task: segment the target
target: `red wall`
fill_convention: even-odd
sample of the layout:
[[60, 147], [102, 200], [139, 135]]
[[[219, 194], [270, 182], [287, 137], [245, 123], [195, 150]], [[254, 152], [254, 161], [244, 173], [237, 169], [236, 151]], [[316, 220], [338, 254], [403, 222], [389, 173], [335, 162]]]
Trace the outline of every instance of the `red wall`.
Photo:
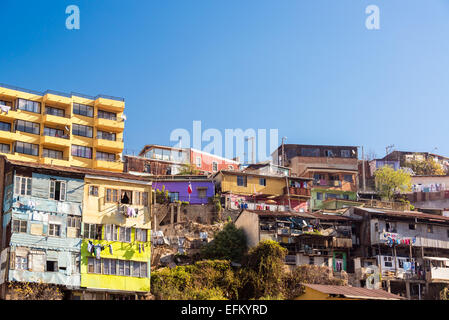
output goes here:
[[233, 166], [233, 170], [238, 170], [239, 167], [238, 164], [233, 161], [232, 161], [215, 156], [211, 154], [207, 154], [198, 152], [194, 150], [190, 150], [190, 162], [196, 166], [196, 158], [197, 156], [201, 157], [201, 168], [198, 168], [204, 171], [213, 172], [212, 164], [214, 161], [217, 162], [218, 166], [217, 171], [224, 170], [230, 170], [232, 169], [228, 166]]

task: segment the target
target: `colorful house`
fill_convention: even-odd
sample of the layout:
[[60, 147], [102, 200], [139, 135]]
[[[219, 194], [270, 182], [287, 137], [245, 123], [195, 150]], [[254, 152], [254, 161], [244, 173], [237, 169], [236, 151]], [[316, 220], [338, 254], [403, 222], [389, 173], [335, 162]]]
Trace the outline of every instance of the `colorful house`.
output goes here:
[[7, 284], [13, 282], [29, 282], [50, 284], [63, 286], [64, 290], [72, 290], [80, 287], [80, 270], [81, 226], [83, 191], [83, 174], [69, 169], [62, 171], [47, 165], [27, 163], [11, 160], [6, 162], [5, 157], [0, 157], [4, 171], [4, 192], [2, 216], [2, 261], [7, 263], [2, 263], [0, 284], [2, 284], [2, 295], [8, 295]]
[[[152, 188], [155, 190], [164, 190], [168, 191], [168, 195], [171, 202], [179, 201], [184, 202], [188, 202], [193, 205], [209, 204], [209, 199], [215, 195], [215, 186], [213, 180], [202, 176], [163, 176], [161, 177], [153, 177], [153, 181]], [[190, 186], [191, 193], [189, 193], [189, 184]]]
[[213, 176], [216, 184], [216, 190], [221, 193], [225, 203], [225, 207], [229, 209], [241, 209], [243, 208], [255, 210], [286, 211], [290, 208], [296, 211], [307, 211], [310, 194], [310, 183], [311, 179], [306, 178], [292, 177], [284, 175], [278, 175], [266, 174], [255, 172], [247, 172], [222, 170]]
[[151, 183], [147, 178], [139, 177], [123, 173], [116, 173], [102, 174], [98, 172], [94, 174], [86, 174], [85, 179], [83, 208], [81, 256], [81, 290], [73, 294], [75, 299], [136, 299], [144, 297], [150, 292], [151, 219], [151, 196], [152, 190]]

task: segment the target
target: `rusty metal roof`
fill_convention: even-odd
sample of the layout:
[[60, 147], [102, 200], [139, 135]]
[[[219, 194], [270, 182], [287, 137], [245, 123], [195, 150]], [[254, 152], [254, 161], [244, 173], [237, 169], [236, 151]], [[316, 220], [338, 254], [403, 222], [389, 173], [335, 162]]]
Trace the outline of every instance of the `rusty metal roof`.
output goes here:
[[381, 289], [371, 289], [358, 287], [346, 286], [330, 285], [308, 284], [303, 284], [303, 285], [312, 289], [323, 293], [337, 295], [341, 295], [347, 298], [361, 299], [380, 300], [403, 300], [404, 298], [398, 295], [393, 294]]

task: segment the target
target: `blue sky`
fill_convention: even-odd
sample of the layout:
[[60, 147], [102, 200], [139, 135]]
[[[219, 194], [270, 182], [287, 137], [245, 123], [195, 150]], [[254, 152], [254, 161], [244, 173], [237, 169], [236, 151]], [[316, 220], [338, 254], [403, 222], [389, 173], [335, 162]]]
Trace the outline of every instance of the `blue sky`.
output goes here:
[[[0, 82], [41, 91], [51, 89], [66, 92], [79, 92], [91, 95], [104, 94], [125, 97], [126, 104], [125, 148], [130, 152], [137, 152], [146, 144], [170, 144], [170, 131], [182, 127], [192, 132], [192, 120], [201, 120], [203, 129], [215, 128], [223, 131], [227, 128], [279, 129], [279, 139], [286, 135], [287, 143], [365, 146], [365, 150], [383, 156], [387, 145], [394, 144], [399, 150], [426, 151], [449, 155], [447, 136], [449, 109], [449, 2], [441, 0], [356, 0], [281, 0], [194, 0], [141, 0], [38, 1], [0, 0]], [[380, 30], [366, 30], [365, 25], [365, 7], [375, 3], [380, 9]], [[72, 4], [78, 5], [81, 12], [81, 30], [66, 30], [66, 7]]]

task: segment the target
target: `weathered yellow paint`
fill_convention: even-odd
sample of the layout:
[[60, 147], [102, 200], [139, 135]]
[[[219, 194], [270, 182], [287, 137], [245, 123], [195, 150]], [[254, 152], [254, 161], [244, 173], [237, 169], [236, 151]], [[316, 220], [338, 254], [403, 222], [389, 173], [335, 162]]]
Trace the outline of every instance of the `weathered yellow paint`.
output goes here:
[[[268, 194], [278, 196], [283, 195], [284, 189], [287, 185], [285, 177], [277, 177], [257, 175], [245, 174], [247, 178], [247, 187], [237, 185], [237, 176], [238, 175], [226, 172], [222, 172], [219, 174], [221, 181], [221, 188], [222, 192], [228, 192], [237, 194], [248, 195], [252, 195], [256, 192], [262, 194]], [[260, 177], [266, 179], [266, 186], [260, 185], [259, 181]]]
[[[43, 147], [63, 152], [64, 161], [56, 159], [58, 165], [73, 166], [119, 172], [123, 172], [123, 163], [119, 161], [104, 163], [107, 161], [95, 161], [97, 151], [112, 153], [118, 156], [123, 150], [124, 146], [123, 141], [124, 121], [101, 119], [97, 118], [98, 110], [111, 111], [117, 113], [117, 119], [121, 119], [125, 106], [125, 102], [106, 98], [89, 99], [85, 97], [73, 96], [69, 97], [52, 93], [41, 95], [15, 89], [0, 87], [0, 100], [11, 102], [13, 106], [16, 99], [20, 98], [41, 103], [41, 110], [40, 114], [19, 110], [11, 110], [7, 113], [0, 113], [0, 120], [11, 124], [16, 120], [30, 121], [40, 124], [41, 136], [22, 132], [12, 132], [0, 131], [0, 142], [9, 145], [13, 152], [13, 141], [20, 141], [39, 145], [39, 157], [16, 153], [4, 153], [8, 159], [44, 163], [48, 163], [55, 159], [43, 158]], [[93, 127], [93, 138], [84, 138], [70, 134], [70, 139], [51, 137], [42, 137], [45, 126], [61, 129], [67, 127], [71, 128], [74, 123]], [[72, 156], [70, 150], [72, 145], [79, 145], [92, 148], [92, 159], [88, 159]], [[73, 103], [88, 105], [94, 107], [93, 118], [73, 114]], [[101, 139], [96, 139], [97, 129], [116, 133], [117, 141], [112, 141]], [[62, 117], [45, 114], [45, 106], [50, 106], [64, 109], [66, 116]]]
[[[126, 181], [122, 181], [118, 179], [105, 179], [94, 177], [85, 177], [83, 209], [83, 223], [100, 224], [104, 225], [111, 224], [121, 227], [132, 227], [130, 243], [116, 241], [96, 240], [90, 240], [93, 244], [112, 245], [113, 251], [112, 256], [108, 247], [101, 252], [101, 258], [115, 259], [147, 262], [147, 267], [148, 275], [150, 274], [151, 240], [151, 221], [150, 217], [151, 211], [151, 183]], [[150, 290], [150, 277], [144, 278], [124, 276], [95, 274], [88, 273], [88, 257], [92, 256], [87, 250], [88, 239], [84, 239], [82, 243], [81, 252], [81, 287], [92, 289], [101, 289], [119, 291], [146, 292]], [[139, 210], [139, 214], [137, 218], [128, 218], [118, 212], [119, 203], [105, 203], [106, 190], [107, 188], [119, 190], [126, 190], [133, 191], [133, 198], [136, 192], [148, 192], [148, 208], [141, 205], [130, 205]], [[135, 228], [147, 229], [147, 242], [135, 242]], [[89, 186], [94, 186], [98, 187], [98, 196], [89, 195]], [[139, 244], [144, 245], [144, 250], [139, 251]], [[104, 238], [105, 229], [103, 226], [103, 231], [102, 238]], [[117, 233], [120, 238], [120, 227]]]

